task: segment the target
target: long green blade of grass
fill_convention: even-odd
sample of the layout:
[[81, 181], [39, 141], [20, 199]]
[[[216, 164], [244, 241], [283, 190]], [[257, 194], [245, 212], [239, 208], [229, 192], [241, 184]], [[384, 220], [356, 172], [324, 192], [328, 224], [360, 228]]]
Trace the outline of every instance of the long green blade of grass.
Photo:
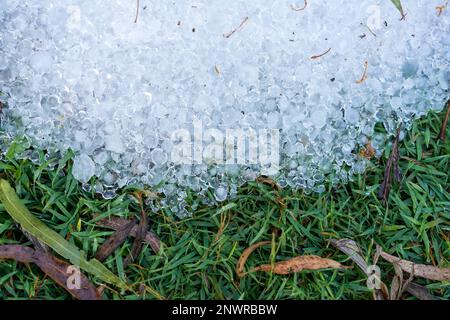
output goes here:
[[391, 1], [400, 12], [403, 15], [404, 12], [402, 4], [400, 0], [391, 0]]
[[95, 259], [87, 260], [83, 252], [47, 226], [33, 215], [23, 204], [14, 190], [6, 180], [0, 180], [0, 200], [9, 214], [16, 222], [20, 224], [23, 229], [28, 232], [36, 238], [50, 247], [60, 255], [71, 262], [73, 264], [86, 272], [91, 274], [108, 283], [125, 290], [129, 289], [127, 284], [105, 267], [102, 263]]

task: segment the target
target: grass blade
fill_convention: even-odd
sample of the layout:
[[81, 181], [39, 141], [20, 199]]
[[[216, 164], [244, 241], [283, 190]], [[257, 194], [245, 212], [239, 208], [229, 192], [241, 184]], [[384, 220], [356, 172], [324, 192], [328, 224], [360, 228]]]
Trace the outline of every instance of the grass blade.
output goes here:
[[105, 267], [102, 263], [95, 259], [87, 260], [84, 253], [38, 219], [26, 208], [18, 197], [14, 190], [7, 181], [2, 179], [0, 182], [0, 200], [11, 217], [26, 231], [43, 243], [47, 245], [64, 258], [69, 260], [73, 264], [86, 272], [91, 274], [97, 277], [103, 281], [116, 286], [122, 289], [129, 289], [127, 284]]

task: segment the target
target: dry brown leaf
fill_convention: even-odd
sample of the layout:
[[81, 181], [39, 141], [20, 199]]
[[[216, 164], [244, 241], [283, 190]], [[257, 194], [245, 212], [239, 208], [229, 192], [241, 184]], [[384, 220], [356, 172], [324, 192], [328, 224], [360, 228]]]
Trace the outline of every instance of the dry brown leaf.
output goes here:
[[376, 265], [377, 265], [382, 252], [382, 248], [377, 243], [376, 246], [376, 250], [373, 256], [373, 264]]
[[136, 259], [142, 251], [149, 226], [149, 221], [147, 213], [144, 209], [143, 201], [142, 197], [142, 193], [136, 193], [136, 197], [139, 203], [141, 210], [141, 218], [137, 227], [136, 234], [131, 250], [130, 254], [124, 259], [123, 264], [125, 268]]
[[[355, 262], [361, 270], [364, 273], [368, 276], [372, 275], [368, 271], [369, 267], [363, 256], [362, 250], [361, 249], [356, 242], [350, 239], [341, 239], [337, 240], [333, 239], [329, 242], [338, 249], [349, 256], [351, 260]], [[373, 296], [374, 300], [389, 300], [389, 292], [387, 287], [384, 282], [383, 283], [380, 278], [380, 289], [374, 289]], [[375, 262], [372, 264], [376, 265], [378, 259], [375, 254]]]
[[395, 263], [394, 264], [395, 275], [393, 278], [391, 283], [390, 294], [390, 300], [399, 300], [403, 292], [402, 290], [403, 280], [403, 272], [399, 265]]
[[396, 263], [394, 263], [393, 265], [396, 274], [393, 279], [391, 285], [390, 300], [400, 300], [407, 287], [411, 284], [414, 277], [414, 273], [411, 273], [409, 279], [405, 280], [404, 277], [403, 271], [400, 266]]
[[351, 260], [355, 262], [362, 271], [362, 272], [367, 274], [368, 266], [368, 265], [363, 257], [363, 256], [362, 252], [360, 248], [356, 243], [356, 242], [350, 239], [341, 239], [337, 240], [333, 239], [329, 242], [338, 249], [349, 256]]
[[434, 296], [430, 294], [426, 287], [425, 287], [413, 282], [411, 282], [406, 286], [405, 290], [409, 293], [421, 300], [437, 300]]
[[381, 282], [380, 285], [380, 289], [373, 290], [373, 299], [378, 301], [379, 300], [389, 300], [390, 298], [389, 291], [387, 287], [384, 282]]
[[[119, 230], [129, 223], [131, 221], [124, 218], [111, 216], [113, 217], [106, 218], [95, 222], [99, 226], [114, 230]], [[151, 231], [147, 231], [144, 241], [144, 243], [148, 244], [152, 248], [155, 253], [159, 252], [161, 244], [159, 238]], [[136, 223], [131, 230], [130, 236], [136, 237], [138, 229], [138, 225]]]
[[[426, 288], [413, 282], [412, 282], [414, 274], [410, 274], [410, 278], [404, 281], [403, 271], [398, 264], [394, 263], [394, 267], [396, 274], [392, 281], [390, 291], [384, 282], [380, 280], [380, 289], [374, 289], [373, 294], [374, 300], [399, 300], [405, 291], [406, 291], [415, 296], [421, 300], [434, 300], [435, 298], [430, 294]], [[333, 239], [329, 242], [338, 249], [349, 256], [358, 266], [362, 271], [368, 275], [368, 265], [363, 257], [362, 251], [355, 241], [348, 239], [341, 239], [337, 240]], [[376, 244], [376, 250], [373, 257], [373, 265], [377, 265], [379, 258], [383, 252], [380, 245]]]
[[[381, 289], [374, 292], [374, 300], [399, 300], [405, 291], [421, 300], [434, 300], [435, 298], [430, 294], [426, 288], [413, 282], [414, 273], [411, 273], [409, 279], [405, 280], [403, 278], [403, 271], [398, 264], [394, 263], [394, 269], [396, 274], [392, 280], [390, 294], [387, 287], [382, 281], [381, 284]], [[379, 258], [383, 252], [380, 245], [376, 244], [376, 251], [373, 258], [374, 259], [373, 263], [375, 266], [378, 262]]]
[[[282, 275], [286, 275], [291, 273], [300, 272], [304, 270], [336, 269], [340, 269], [349, 268], [333, 260], [313, 255], [307, 255], [305, 256], [300, 256], [284, 261], [277, 262], [273, 265], [268, 264], [255, 267], [250, 272], [262, 271]], [[271, 243], [269, 240], [264, 242], [260, 242], [253, 245], [245, 250], [239, 259], [237, 264], [236, 271], [239, 277], [244, 277], [247, 273], [243, 271], [246, 262], [251, 253], [260, 247]]]
[[336, 269], [345, 269], [349, 268], [335, 261], [330, 259], [324, 258], [314, 255], [307, 255], [303, 256], [299, 256], [285, 261], [276, 262], [273, 266], [268, 264], [255, 267], [253, 270], [258, 271], [273, 272], [274, 274], [285, 275], [292, 273], [300, 272], [304, 270]]
[[389, 262], [398, 264], [399, 267], [404, 271], [414, 275], [415, 276], [431, 280], [440, 281], [450, 281], [450, 268], [441, 268], [428, 265], [416, 264], [410, 261], [404, 260], [389, 254], [382, 252], [381, 255], [385, 260]]
[[269, 186], [273, 189], [277, 191], [280, 191], [281, 189], [279, 185], [271, 178], [264, 176], [259, 176], [256, 180], [257, 183], [264, 184]]
[[368, 142], [365, 147], [361, 149], [359, 154], [360, 156], [365, 158], [369, 160], [370, 160], [376, 155], [376, 151], [373, 147], [371, 143], [372, 142]]
[[94, 286], [84, 274], [79, 273], [80, 279], [80, 288], [78, 289], [68, 288], [68, 281], [72, 274], [68, 272], [72, 266], [68, 263], [55, 257], [49, 253], [42, 251], [37, 251], [29, 247], [18, 245], [4, 245], [0, 247], [0, 260], [9, 259], [24, 263], [34, 263], [46, 274], [58, 284], [71, 294], [75, 298], [81, 300], [101, 300], [101, 296]]
[[97, 250], [96, 255], [96, 259], [102, 262], [108, 257], [120, 246], [125, 242], [131, 231], [136, 224], [136, 223], [133, 219], [120, 228], [103, 243], [101, 247]]

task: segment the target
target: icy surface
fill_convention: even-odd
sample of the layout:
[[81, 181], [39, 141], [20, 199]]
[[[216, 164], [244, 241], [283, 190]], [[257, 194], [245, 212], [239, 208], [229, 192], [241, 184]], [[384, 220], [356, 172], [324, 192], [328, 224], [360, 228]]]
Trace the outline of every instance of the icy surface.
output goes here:
[[403, 1], [407, 18], [403, 19], [389, 0], [309, 1], [303, 11], [304, 1], [231, 0], [165, 1], [141, 0], [137, 16], [136, 0], [0, 0], [0, 98], [6, 105], [1, 123], [3, 151], [12, 137], [25, 135], [33, 146], [62, 153], [71, 148], [75, 153], [73, 175], [86, 184], [94, 175], [100, 178], [94, 188], [106, 197], [112, 197], [117, 188], [131, 183], [146, 184], [163, 193], [165, 201], [176, 213], [184, 214], [186, 190], [191, 189], [199, 195], [211, 190], [217, 202], [234, 195], [237, 186], [264, 173], [258, 164], [215, 165], [214, 159], [206, 157], [194, 165], [174, 163], [171, 156], [175, 142], [173, 133], [180, 129], [195, 132], [195, 123], [201, 122], [205, 130], [211, 128], [223, 132], [228, 128], [279, 129], [280, 171], [274, 175], [280, 184], [320, 191], [326, 178], [340, 182], [365, 169], [365, 161], [357, 151], [369, 141], [380, 151], [389, 135], [374, 134], [374, 124], [381, 121], [391, 134], [401, 121], [406, 128], [413, 118], [433, 109], [441, 109], [448, 96], [449, 83], [450, 39], [449, 8], [435, 9], [446, 1], [425, 0]]

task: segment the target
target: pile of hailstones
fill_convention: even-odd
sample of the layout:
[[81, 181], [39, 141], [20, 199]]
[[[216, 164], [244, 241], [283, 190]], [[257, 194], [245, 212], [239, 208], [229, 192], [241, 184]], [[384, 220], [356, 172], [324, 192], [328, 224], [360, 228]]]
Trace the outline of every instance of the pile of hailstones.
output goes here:
[[[449, 91], [450, 34], [449, 11], [440, 0], [417, 0], [406, 3], [402, 13], [388, 0], [311, 1], [279, 0], [270, 2], [237, 0], [223, 5], [222, 1], [139, 1], [103, 0], [0, 0], [0, 98], [4, 105], [1, 122], [1, 150], [6, 151], [12, 140], [21, 137], [31, 147], [20, 156], [39, 161], [36, 149], [46, 149], [49, 156], [64, 155], [70, 148], [74, 153], [73, 175], [88, 188], [92, 187], [106, 198], [113, 197], [117, 189], [132, 184], [145, 185], [162, 194], [163, 203], [180, 215], [186, 214], [186, 198], [189, 192], [196, 192], [207, 203], [219, 202], [235, 195], [238, 186], [261, 175], [271, 176], [281, 185], [321, 192], [327, 180], [344, 181], [365, 170], [368, 162], [357, 152], [369, 142], [379, 154], [401, 122], [406, 129], [415, 117], [442, 108]], [[388, 133], [375, 132], [375, 124], [381, 122]]]

